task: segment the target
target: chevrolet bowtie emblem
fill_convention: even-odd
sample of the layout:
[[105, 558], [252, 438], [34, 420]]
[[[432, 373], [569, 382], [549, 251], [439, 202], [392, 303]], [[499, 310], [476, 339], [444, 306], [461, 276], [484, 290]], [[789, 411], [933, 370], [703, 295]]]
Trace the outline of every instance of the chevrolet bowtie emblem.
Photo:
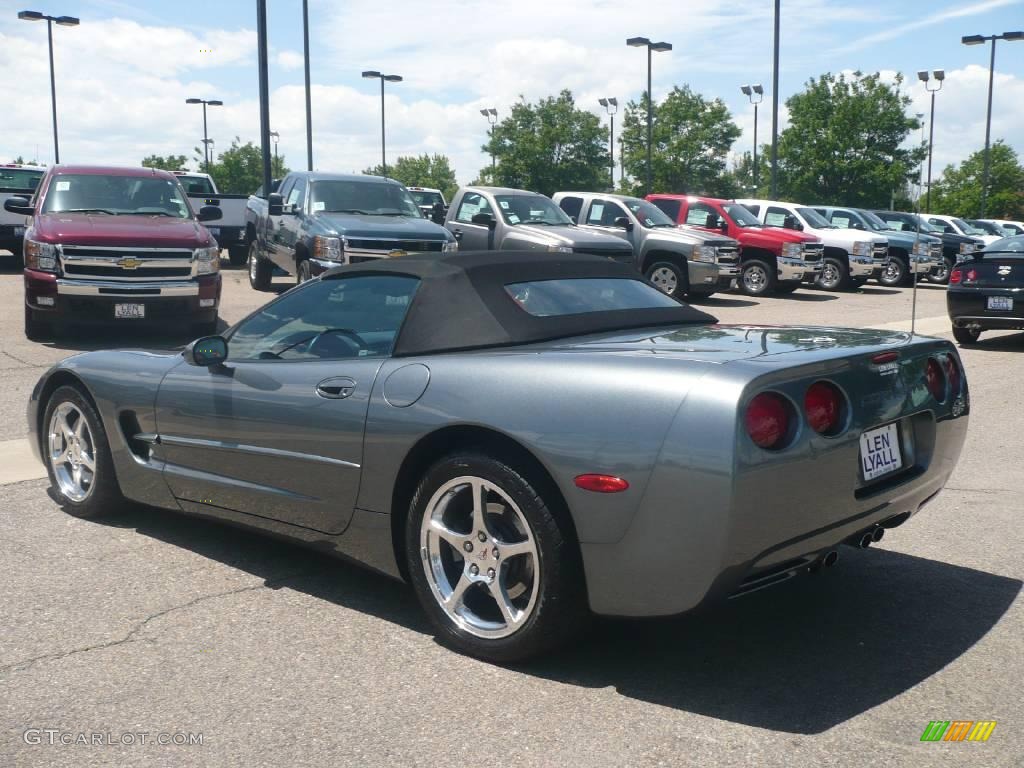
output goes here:
[[1005, 265], [1007, 266], [1000, 266], [998, 270], [998, 275], [1004, 276], [1010, 274], [1011, 270], [1011, 266]]
[[136, 269], [143, 263], [142, 260], [132, 257], [125, 257], [116, 262], [117, 266], [127, 270], [132, 270]]
[[408, 253], [406, 250], [396, 249], [388, 252], [388, 257], [393, 258], [402, 257], [408, 255]]

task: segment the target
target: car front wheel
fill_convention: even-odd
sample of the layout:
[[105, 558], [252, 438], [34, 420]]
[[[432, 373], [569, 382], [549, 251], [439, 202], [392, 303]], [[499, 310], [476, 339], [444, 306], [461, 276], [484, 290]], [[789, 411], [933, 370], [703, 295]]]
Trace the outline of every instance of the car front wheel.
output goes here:
[[249, 281], [252, 288], [259, 291], [265, 291], [269, 289], [271, 283], [272, 267], [270, 263], [260, 257], [258, 244], [255, 240], [249, 245], [248, 267]]
[[760, 259], [750, 259], [743, 262], [740, 277], [738, 282], [740, 290], [745, 294], [755, 296], [765, 295], [774, 292], [777, 278], [774, 266]]
[[573, 540], [564, 533], [538, 486], [507, 463], [485, 454], [469, 451], [442, 458], [424, 476], [413, 499], [405, 531], [408, 570], [418, 599], [443, 642], [460, 651], [491, 662], [510, 663], [538, 655], [566, 642], [581, 627], [587, 615], [582, 585], [582, 570]]
[[951, 260], [943, 257], [938, 264], [928, 276], [928, 281], [937, 284], [948, 284], [952, 264]]
[[649, 282], [667, 295], [678, 298], [688, 291], [688, 276], [684, 268], [674, 262], [666, 260], [653, 262], [647, 269], [645, 275]]
[[908, 275], [908, 266], [900, 258], [890, 258], [886, 263], [878, 279], [879, 283], [887, 287], [898, 287], [904, 283]]
[[829, 291], [839, 291], [849, 286], [848, 273], [847, 265], [837, 258], [830, 257], [826, 257], [823, 262], [822, 269], [818, 277], [817, 282], [818, 286], [823, 289]]

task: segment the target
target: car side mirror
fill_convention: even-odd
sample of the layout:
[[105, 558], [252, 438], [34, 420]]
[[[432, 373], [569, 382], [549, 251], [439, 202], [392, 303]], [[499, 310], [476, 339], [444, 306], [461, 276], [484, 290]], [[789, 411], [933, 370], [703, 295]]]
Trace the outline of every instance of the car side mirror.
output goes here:
[[194, 341], [185, 348], [183, 355], [188, 364], [200, 367], [213, 367], [221, 365], [227, 359], [228, 353], [227, 341], [222, 336], [208, 336]]
[[493, 230], [496, 226], [496, 221], [491, 213], [482, 212], [473, 215], [471, 219], [471, 223], [476, 225], [485, 226]]
[[727, 233], [729, 228], [729, 224], [725, 219], [721, 219], [718, 223], [718, 227], [722, 232]]
[[221, 220], [223, 216], [223, 212], [219, 206], [204, 205], [200, 209], [197, 217], [200, 222]]
[[784, 228], [793, 230], [802, 231], [803, 227], [795, 217], [791, 215], [787, 215], [784, 220]]
[[12, 213], [29, 216], [34, 214], [35, 210], [26, 197], [8, 197], [4, 203], [4, 210]]
[[628, 232], [633, 230], [633, 224], [626, 216], [621, 216], [614, 219], [613, 225], [618, 228], [622, 228]]
[[277, 193], [272, 193], [267, 196], [268, 206], [268, 215], [273, 216], [280, 216], [283, 212], [283, 197]]
[[447, 214], [447, 208], [440, 202], [434, 204], [432, 208], [431, 219], [434, 223], [443, 224]]

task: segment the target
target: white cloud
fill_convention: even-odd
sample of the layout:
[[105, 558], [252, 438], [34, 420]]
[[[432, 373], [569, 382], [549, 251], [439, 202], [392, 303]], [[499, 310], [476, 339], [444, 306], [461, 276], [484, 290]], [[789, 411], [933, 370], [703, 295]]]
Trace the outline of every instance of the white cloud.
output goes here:
[[275, 59], [277, 65], [286, 71], [292, 71], [303, 67], [304, 63], [304, 58], [303, 54], [289, 50], [285, 50], [278, 53]]

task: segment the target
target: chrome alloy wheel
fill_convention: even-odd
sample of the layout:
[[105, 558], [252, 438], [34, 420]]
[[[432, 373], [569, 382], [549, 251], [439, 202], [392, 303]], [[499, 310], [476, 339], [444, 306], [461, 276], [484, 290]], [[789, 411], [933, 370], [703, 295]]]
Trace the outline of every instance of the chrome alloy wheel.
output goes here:
[[248, 264], [249, 276], [251, 281], [256, 282], [258, 275], [258, 262], [257, 247], [255, 242], [250, 245]]
[[820, 282], [823, 287], [830, 289], [839, 285], [842, 279], [839, 267], [835, 262], [827, 261], [823, 266], [820, 278]]
[[742, 277], [744, 286], [747, 291], [753, 294], [757, 294], [763, 291], [768, 281], [768, 276], [764, 268], [757, 264], [753, 264], [744, 270]]
[[678, 282], [677, 277], [674, 271], [667, 267], [659, 267], [651, 272], [649, 279], [655, 286], [667, 295], [675, 295], [678, 288]]
[[950, 268], [948, 263], [944, 258], [940, 260], [931, 278], [934, 282], [941, 283], [945, 283], [949, 281]]
[[71, 402], [63, 402], [53, 412], [48, 430], [49, 461], [61, 493], [72, 502], [81, 502], [88, 498], [95, 486], [96, 458], [96, 448], [94, 439], [85, 417], [81, 410]]
[[882, 279], [891, 283], [897, 282], [902, 276], [903, 271], [901, 265], [893, 260], [889, 260], [886, 264], [883, 270]]
[[477, 637], [491, 639], [509, 636], [522, 627], [533, 613], [539, 592], [541, 574], [535, 537], [522, 511], [506, 492], [491, 482], [475, 476], [459, 476], [445, 483], [433, 494], [424, 513], [420, 531], [420, 559], [431, 591], [439, 606], [458, 627]]

